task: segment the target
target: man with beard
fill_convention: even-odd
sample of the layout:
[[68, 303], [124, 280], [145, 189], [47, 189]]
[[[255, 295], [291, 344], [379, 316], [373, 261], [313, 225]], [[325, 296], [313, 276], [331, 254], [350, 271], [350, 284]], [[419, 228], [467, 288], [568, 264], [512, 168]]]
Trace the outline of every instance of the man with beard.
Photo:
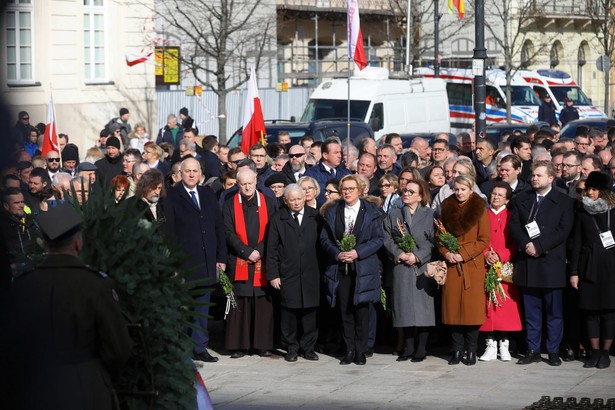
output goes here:
[[377, 156], [378, 168], [375, 173], [375, 177], [379, 180], [383, 176], [388, 173], [392, 173], [396, 175], [399, 175], [401, 168], [397, 162], [397, 157], [395, 149], [392, 145], [386, 144], [382, 144], [377, 150]]
[[110, 136], [106, 142], [106, 152], [105, 157], [99, 160], [95, 164], [98, 169], [100, 177], [100, 183], [104, 186], [109, 186], [113, 177], [123, 174], [123, 156], [120, 150], [121, 144], [119, 139], [115, 136]]
[[487, 168], [491, 165], [494, 160], [494, 153], [497, 148], [497, 143], [492, 139], [487, 138], [481, 139], [476, 143], [476, 149], [474, 165], [476, 169], [476, 183], [480, 185], [489, 179]]
[[571, 151], [564, 154], [562, 165], [562, 178], [565, 182], [567, 195], [572, 198], [576, 198], [577, 196], [575, 188], [577, 182], [581, 176], [581, 171], [580, 173], [582, 158], [582, 154], [574, 151]]
[[300, 145], [294, 145], [290, 147], [288, 155], [289, 157], [289, 161], [283, 167], [281, 172], [286, 176], [287, 180], [291, 183], [296, 183], [303, 175], [306, 171], [305, 160], [306, 156], [306, 152], [305, 148]]
[[36, 168], [31, 171], [28, 187], [29, 186], [28, 192], [24, 195], [26, 204], [33, 212], [37, 212], [41, 210], [41, 204], [42, 200], [52, 195], [47, 195], [51, 188], [50, 180], [48, 178], [48, 174], [44, 168]]
[[60, 154], [56, 151], [50, 151], [45, 155], [46, 165], [50, 180], [52, 180], [56, 173], [60, 172]]
[[173, 228], [169, 222], [165, 212], [168, 205], [163, 199], [166, 195], [164, 184], [164, 175], [158, 169], [148, 169], [141, 177], [137, 183], [134, 196], [127, 199], [126, 204], [127, 209], [132, 211], [137, 215], [142, 215], [142, 218], [157, 225], [159, 232], [166, 234], [173, 234]]

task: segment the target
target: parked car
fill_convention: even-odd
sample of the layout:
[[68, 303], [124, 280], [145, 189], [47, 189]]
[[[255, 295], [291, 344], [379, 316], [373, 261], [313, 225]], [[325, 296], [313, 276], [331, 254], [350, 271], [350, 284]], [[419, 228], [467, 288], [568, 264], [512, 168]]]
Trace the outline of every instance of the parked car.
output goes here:
[[535, 125], [539, 128], [550, 125], [546, 122], [539, 121], [532, 124], [526, 123], [511, 123], [511, 124], [504, 122], [500, 123], [488, 124], [486, 130], [486, 136], [494, 139], [499, 142], [501, 139], [501, 134], [508, 132], [521, 131], [524, 135], [530, 126]]
[[585, 126], [589, 128], [598, 128], [605, 131], [612, 126], [615, 126], [615, 119], [611, 118], [587, 118], [571, 121], [562, 128], [560, 132], [560, 138], [565, 137], [575, 139], [577, 127], [581, 126]]
[[[323, 141], [330, 137], [337, 137], [344, 141], [347, 135], [347, 120], [343, 119], [324, 119], [322, 120], [307, 122], [294, 122], [283, 120], [271, 120], [265, 122], [266, 132], [266, 142], [270, 144], [278, 141], [278, 134], [282, 131], [287, 131], [290, 135], [292, 144], [298, 144], [300, 139], [305, 136], [312, 136], [315, 141]], [[374, 133], [367, 123], [356, 121], [351, 121], [351, 141], [357, 141], [366, 136], [374, 138]], [[231, 137], [228, 142], [228, 146], [232, 148], [241, 145], [241, 136], [242, 128], [239, 128]]]

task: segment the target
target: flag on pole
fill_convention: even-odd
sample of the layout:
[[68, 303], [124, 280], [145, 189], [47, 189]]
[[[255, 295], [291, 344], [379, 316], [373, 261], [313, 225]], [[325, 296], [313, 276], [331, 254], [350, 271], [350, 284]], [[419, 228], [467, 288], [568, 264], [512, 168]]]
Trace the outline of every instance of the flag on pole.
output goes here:
[[45, 130], [43, 143], [41, 155], [44, 157], [48, 152], [53, 151], [60, 152], [57, 135], [56, 133], [55, 120], [53, 104], [52, 96], [50, 96], [50, 100], [49, 104]]
[[360, 26], [360, 22], [358, 0], [348, 0], [347, 6], [347, 34], [349, 50], [349, 58], [354, 60], [360, 70], [364, 69], [367, 65], [367, 62], [364, 47], [362, 34]]
[[455, 10], [458, 12], [460, 20], [461, 19], [463, 19], [465, 10], [464, 4], [464, 0], [448, 0], [448, 4], [449, 14], [454, 14]]
[[254, 66], [252, 66], [251, 71], [244, 108], [241, 150], [247, 155], [251, 146], [258, 143], [265, 145], [265, 136], [266, 132], [262, 110], [258, 93], [257, 82]]

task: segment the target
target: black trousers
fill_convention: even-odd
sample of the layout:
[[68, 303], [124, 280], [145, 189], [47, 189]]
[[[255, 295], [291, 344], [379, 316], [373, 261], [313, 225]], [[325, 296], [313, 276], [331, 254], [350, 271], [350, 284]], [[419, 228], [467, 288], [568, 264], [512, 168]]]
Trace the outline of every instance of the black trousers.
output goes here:
[[283, 345], [287, 347], [287, 351], [292, 351], [296, 352], [300, 351], [307, 352], [313, 351], [318, 336], [317, 319], [317, 308], [289, 308], [281, 305], [281, 340]]
[[348, 275], [340, 274], [340, 282], [337, 291], [337, 303], [339, 307], [342, 322], [343, 336], [347, 351], [366, 352], [368, 348], [367, 343], [369, 331], [369, 303], [354, 304], [354, 296], [356, 281], [356, 277], [352, 272]]
[[252, 348], [260, 350], [271, 350], [273, 347], [273, 310], [271, 301], [266, 296], [256, 297], [248, 297], [236, 296], [237, 305], [237, 309], [231, 309], [227, 318], [225, 348], [228, 350], [242, 350]]
[[453, 347], [453, 351], [464, 351], [464, 345], [467, 344], [467, 348], [468, 352], [472, 352], [476, 353], [477, 349], [479, 330], [480, 326], [470, 325], [451, 325], [451, 332]]

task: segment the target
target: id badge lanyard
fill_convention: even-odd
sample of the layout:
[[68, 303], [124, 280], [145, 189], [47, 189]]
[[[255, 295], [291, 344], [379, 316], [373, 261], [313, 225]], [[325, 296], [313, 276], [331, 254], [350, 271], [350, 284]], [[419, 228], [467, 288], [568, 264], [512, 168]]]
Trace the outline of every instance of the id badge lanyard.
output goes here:
[[[544, 196], [541, 201], [533, 203], [528, 219], [527, 223], [525, 226], [530, 239], [533, 239], [540, 236], [540, 230], [536, 221], [536, 218], [541, 204], [544, 200]], [[534, 211], [535, 207], [536, 209], [535, 214]]]
[[610, 227], [610, 209], [607, 213], [607, 231], [603, 232], [600, 229], [597, 223], [595, 214], [592, 219], [597, 230], [603, 246], [606, 250], [615, 247], [615, 241], [612, 234]]

